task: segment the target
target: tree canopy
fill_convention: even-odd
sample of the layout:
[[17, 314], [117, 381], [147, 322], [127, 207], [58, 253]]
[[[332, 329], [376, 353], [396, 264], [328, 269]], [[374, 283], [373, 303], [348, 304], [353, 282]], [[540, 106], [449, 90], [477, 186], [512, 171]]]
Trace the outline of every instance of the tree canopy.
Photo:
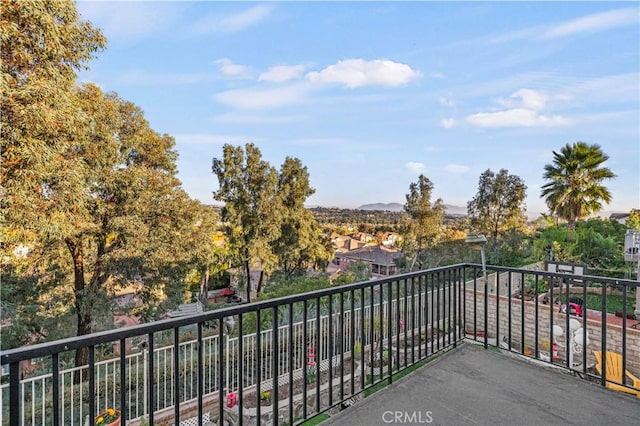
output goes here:
[[407, 215], [407, 219], [403, 227], [404, 239], [403, 247], [406, 257], [413, 257], [408, 270], [412, 270], [417, 262], [421, 269], [425, 260], [423, 255], [424, 250], [434, 246], [438, 241], [444, 219], [445, 208], [442, 200], [431, 201], [433, 186], [432, 182], [428, 178], [421, 174], [418, 178], [418, 182], [412, 182], [409, 187], [409, 192], [406, 196], [406, 202], [404, 206], [404, 211]]
[[312, 212], [304, 207], [304, 201], [316, 191], [310, 186], [308, 170], [299, 159], [287, 157], [281, 167], [278, 182], [278, 191], [282, 197], [282, 220], [280, 237], [273, 242], [273, 248], [279, 260], [279, 269], [288, 277], [304, 272], [309, 267], [324, 269], [333, 257], [333, 249], [328, 238], [322, 236], [322, 230], [318, 225]]
[[[144, 302], [139, 314], [145, 319], [156, 318], [174, 295], [180, 301], [183, 280], [187, 270], [202, 260], [194, 251], [194, 242], [204, 234], [203, 225], [210, 226], [215, 220], [204, 220], [209, 211], [183, 191], [176, 176], [176, 154], [172, 136], [158, 134], [150, 128], [141, 109], [113, 93], [104, 93], [94, 84], [75, 86], [76, 73], [105, 43], [101, 33], [79, 17], [73, 1], [50, 1], [20, 1], [3, 3], [1, 31], [2, 43], [2, 92], [3, 100], [1, 136], [2, 146], [2, 258], [2, 302], [11, 308], [2, 312], [13, 316], [11, 330], [3, 330], [3, 345], [14, 345], [72, 335], [72, 327], [78, 336], [113, 326], [114, 295], [125, 287], [137, 292]], [[77, 364], [87, 361], [85, 351], [77, 354]]]
[[509, 174], [507, 169], [501, 169], [497, 174], [488, 169], [479, 177], [478, 192], [467, 205], [471, 226], [476, 230], [491, 237], [494, 241], [505, 232], [522, 229], [526, 224], [526, 213], [525, 200], [527, 187], [519, 176]]
[[222, 218], [225, 223], [227, 239], [235, 254], [237, 263], [244, 267], [247, 287], [246, 297], [250, 298], [252, 288], [250, 270], [254, 268], [260, 271], [260, 280], [256, 291], [261, 291], [265, 274], [270, 275], [279, 269], [289, 276], [310, 266], [326, 264], [333, 254], [328, 242], [322, 239], [321, 232], [311, 212], [304, 207], [304, 202], [315, 190], [310, 186], [308, 171], [297, 158], [286, 158], [279, 172], [264, 160], [258, 147], [248, 142], [245, 147], [223, 146], [223, 158], [213, 158], [212, 172], [218, 177], [219, 189], [213, 193], [215, 199], [224, 203]]
[[275, 270], [278, 260], [272, 248], [272, 243], [280, 236], [281, 210], [281, 196], [278, 191], [278, 177], [276, 169], [263, 160], [259, 148], [248, 142], [244, 148], [240, 146], [224, 145], [222, 158], [213, 158], [212, 171], [218, 177], [219, 189], [213, 193], [214, 199], [223, 202], [222, 219], [225, 223], [227, 239], [235, 254], [238, 264], [243, 265], [247, 282], [246, 298], [250, 302], [251, 286], [251, 268], [256, 268], [268, 274]]
[[537, 260], [551, 260], [586, 264], [589, 268], [589, 274], [624, 278], [626, 274], [626, 267], [623, 254], [624, 250], [624, 244], [625, 226], [613, 220], [595, 218], [576, 223], [575, 229], [570, 228], [567, 224], [546, 228], [538, 233], [534, 242], [534, 255]]
[[640, 209], [632, 209], [626, 223], [629, 228], [637, 230], [640, 230]]
[[542, 194], [552, 214], [568, 221], [570, 227], [575, 227], [575, 222], [602, 209], [603, 203], [611, 202], [612, 197], [610, 192], [603, 182], [616, 177], [612, 171], [603, 165], [609, 158], [597, 144], [588, 144], [584, 142], [576, 142], [572, 144], [566, 144], [559, 152], [553, 151], [554, 160], [552, 164], [545, 164], [543, 178], [549, 182], [542, 186]]

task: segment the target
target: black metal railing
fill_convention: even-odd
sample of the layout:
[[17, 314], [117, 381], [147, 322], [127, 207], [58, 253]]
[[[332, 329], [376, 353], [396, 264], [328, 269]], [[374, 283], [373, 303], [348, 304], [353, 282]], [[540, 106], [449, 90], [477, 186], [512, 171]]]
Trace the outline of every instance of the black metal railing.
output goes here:
[[[460, 264], [243, 305], [94, 334], [5, 351], [0, 354], [2, 365], [9, 365], [8, 383], [1, 384], [2, 424], [85, 424], [110, 407], [121, 413], [121, 424], [175, 424], [192, 419], [198, 424], [211, 422], [296, 424], [338, 407], [344, 407], [393, 380], [395, 375], [467, 340], [512, 351], [576, 371], [605, 385], [612, 380], [606, 376], [606, 357], [602, 357], [601, 373], [596, 373], [593, 351], [620, 353], [623, 370], [639, 371], [640, 332], [632, 327], [638, 322], [629, 316], [638, 281], [554, 273], [538, 270], [488, 266], [484, 272], [480, 264]], [[88, 350], [89, 360], [86, 366], [64, 367], [78, 350]], [[612, 301], [620, 304], [619, 316], [606, 314]], [[583, 300], [579, 311], [573, 312], [571, 301]], [[633, 386], [623, 378], [618, 385], [633, 391]], [[590, 298], [598, 297], [599, 312]], [[105, 347], [113, 349], [114, 354], [100, 352]], [[35, 360], [39, 372], [31, 372], [31, 368]]]

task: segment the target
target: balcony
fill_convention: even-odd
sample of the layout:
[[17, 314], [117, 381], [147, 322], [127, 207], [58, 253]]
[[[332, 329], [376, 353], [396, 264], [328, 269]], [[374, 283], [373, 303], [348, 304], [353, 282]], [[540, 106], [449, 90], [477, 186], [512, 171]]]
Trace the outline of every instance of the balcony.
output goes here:
[[[97, 416], [109, 407], [120, 412], [120, 425], [299, 424], [313, 418], [329, 417], [328, 424], [387, 423], [388, 411], [414, 423], [428, 423], [428, 410], [434, 423], [489, 423], [501, 418], [499, 409], [519, 413], [523, 423], [563, 423], [574, 413], [576, 420], [591, 412], [610, 413], [614, 422], [637, 414], [640, 399], [605, 388], [610, 385], [631, 395], [640, 392], [626, 376], [614, 384], [606, 374], [606, 356], [598, 373], [594, 351], [619, 353], [622, 370], [640, 374], [640, 332], [628, 304], [640, 282], [636, 281], [490, 266], [484, 275], [480, 265], [460, 264], [218, 310], [1, 352], [4, 375], [0, 390], [2, 405], [0, 424], [92, 425]], [[577, 313], [570, 301], [584, 300], [593, 293], [600, 298], [599, 310], [584, 304]], [[608, 299], [622, 301], [621, 315], [607, 314]], [[77, 350], [88, 351], [87, 365], [72, 366]], [[400, 380], [400, 376], [416, 368], [416, 373]]]

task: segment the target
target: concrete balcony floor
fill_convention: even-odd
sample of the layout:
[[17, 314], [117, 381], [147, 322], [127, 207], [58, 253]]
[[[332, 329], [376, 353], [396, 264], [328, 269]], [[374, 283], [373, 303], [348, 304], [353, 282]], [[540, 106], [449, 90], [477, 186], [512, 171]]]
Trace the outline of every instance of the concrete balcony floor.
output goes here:
[[634, 396], [608, 390], [596, 383], [581, 379], [560, 369], [544, 365], [509, 354], [491, 350], [469, 343], [463, 343], [459, 348], [454, 349], [414, 372], [329, 418], [322, 425], [373, 425], [398, 424], [475, 425], [625, 425], [640, 424], [640, 399]]

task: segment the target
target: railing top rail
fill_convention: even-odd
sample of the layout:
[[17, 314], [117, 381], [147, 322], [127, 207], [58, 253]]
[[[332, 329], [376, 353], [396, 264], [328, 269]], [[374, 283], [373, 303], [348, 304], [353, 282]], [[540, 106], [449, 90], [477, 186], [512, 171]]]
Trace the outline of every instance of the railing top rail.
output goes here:
[[[632, 287], [636, 287], [640, 286], [640, 281], [636, 280], [606, 277], [590, 275], [583, 275], [569, 274], [561, 272], [553, 272], [542, 270], [538, 270], [519, 268], [508, 267], [493, 265], [486, 265], [487, 272], [510, 272], [530, 274], [540, 275], [549, 277], [582, 280], [588, 282], [596, 282], [605, 284], [622, 285]], [[461, 266], [472, 267], [482, 269], [482, 264], [469, 263]]]
[[222, 319], [229, 316], [248, 313], [284, 305], [315, 299], [365, 288], [370, 288], [380, 285], [444, 271], [461, 268], [465, 264], [456, 264], [366, 281], [325, 289], [244, 304], [196, 314], [190, 316], [166, 319], [142, 324], [79, 336], [7, 350], [0, 352], [0, 364], [4, 365], [23, 360], [52, 355], [58, 353], [75, 350], [81, 348], [159, 332], [209, 321]]
[[[153, 322], [79, 336], [28, 346], [6, 350], [0, 352], [0, 363], [3, 365], [43, 356], [48, 356], [58, 353], [75, 350], [81, 348], [150, 334], [209, 321], [219, 320], [229, 316], [254, 312], [280, 306], [311, 300], [364, 288], [371, 288], [390, 283], [462, 268], [482, 268], [482, 265], [473, 263], [461, 263], [361, 282], [325, 289], [244, 304], [196, 314], [185, 317], [165, 319]], [[580, 279], [586, 282], [595, 282], [636, 287], [640, 285], [639, 281], [584, 275], [575, 275], [528, 269], [514, 268], [491, 265], [485, 267], [491, 272], [510, 272], [541, 275], [551, 277]]]

